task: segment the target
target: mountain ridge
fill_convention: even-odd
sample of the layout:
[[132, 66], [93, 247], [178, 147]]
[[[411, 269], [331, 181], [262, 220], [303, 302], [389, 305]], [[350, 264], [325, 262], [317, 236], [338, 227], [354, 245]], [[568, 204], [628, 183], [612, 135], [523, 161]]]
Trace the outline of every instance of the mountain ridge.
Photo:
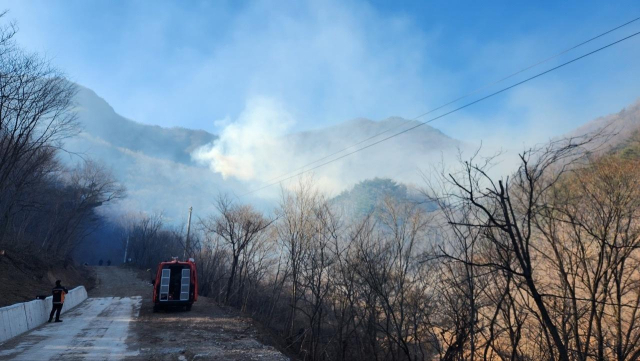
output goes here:
[[[355, 118], [323, 128], [291, 133], [276, 139], [276, 144], [282, 148], [276, 157], [264, 153], [253, 163], [259, 168], [251, 179], [245, 181], [233, 176], [223, 177], [221, 173], [211, 170], [214, 166], [195, 160], [193, 154], [198, 150], [209, 148], [221, 137], [206, 131], [179, 127], [168, 128], [139, 123], [119, 115], [107, 102], [90, 89], [79, 86], [76, 111], [83, 130], [80, 135], [67, 141], [66, 148], [71, 153], [87, 154], [112, 169], [117, 179], [128, 187], [128, 197], [113, 209], [152, 212], [165, 212], [165, 216], [173, 222], [185, 221], [187, 207], [192, 206], [203, 214], [214, 211], [213, 199], [218, 193], [245, 194], [249, 190], [262, 187], [275, 177], [285, 174], [295, 174], [296, 170], [334, 152], [337, 157], [419, 124], [419, 121], [393, 117], [377, 121], [365, 118]], [[422, 177], [417, 169], [428, 169], [433, 162], [455, 160], [458, 150], [469, 146], [429, 125], [425, 125], [392, 138], [377, 146], [366, 149], [315, 170], [319, 187], [335, 196], [365, 179], [388, 178], [407, 184], [420, 184]], [[640, 129], [640, 100], [620, 112], [597, 118], [576, 129], [572, 134], [596, 129], [603, 124], [612, 124], [631, 131]], [[279, 187], [272, 187], [241, 201], [264, 205], [268, 209], [276, 201]], [[328, 162], [332, 157], [314, 163], [312, 167]], [[292, 180], [281, 184], [286, 187], [293, 185]], [[616, 142], [625, 138], [619, 133]], [[65, 162], [74, 162], [72, 157]]]
[[[91, 134], [111, 144], [158, 157], [187, 164], [191, 162], [190, 154], [194, 149], [218, 139], [215, 135], [203, 130], [197, 130], [180, 127], [167, 128], [156, 125], [143, 124], [119, 115], [107, 102], [92, 90], [78, 85], [78, 92], [76, 96], [76, 110], [83, 132]], [[161, 145], [167, 142], [175, 142], [184, 149], [180, 151], [173, 150], [169, 152]]]
[[583, 124], [565, 136], [579, 136], [585, 134], [600, 132], [606, 133], [606, 143], [598, 146], [602, 146], [600, 152], [608, 151], [617, 147], [631, 137], [635, 133], [640, 132], [640, 97], [635, 102], [623, 108], [616, 113], [612, 113], [607, 115], [598, 117]]

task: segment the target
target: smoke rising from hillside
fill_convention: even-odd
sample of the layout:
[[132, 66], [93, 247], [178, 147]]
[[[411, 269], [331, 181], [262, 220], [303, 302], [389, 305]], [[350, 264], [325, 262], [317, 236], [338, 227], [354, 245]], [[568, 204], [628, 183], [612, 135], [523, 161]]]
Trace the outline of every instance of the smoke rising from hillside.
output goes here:
[[[217, 140], [192, 152], [192, 157], [197, 163], [207, 165], [210, 170], [221, 175], [226, 180], [233, 178], [243, 181], [251, 188], [260, 187], [296, 170], [333, 151], [333, 147], [348, 145], [341, 139], [332, 139], [326, 134], [319, 134], [315, 137], [309, 137], [306, 141], [302, 139], [300, 133], [291, 132], [297, 121], [283, 104], [272, 98], [264, 97], [256, 97], [249, 100], [245, 109], [236, 121], [227, 121]], [[314, 173], [314, 180], [323, 190], [334, 193], [342, 190], [350, 175], [344, 172], [343, 164], [332, 164]], [[262, 194], [270, 197], [277, 193], [278, 187], [271, 189]], [[286, 188], [296, 180], [290, 180], [283, 183]]]
[[283, 168], [276, 165], [290, 158], [286, 147], [283, 137], [295, 122], [284, 106], [273, 99], [267, 98], [254, 98], [249, 101], [245, 110], [236, 121], [226, 125], [215, 142], [195, 150], [192, 155], [195, 160], [201, 163], [206, 164], [215, 172], [220, 173], [224, 178], [233, 177], [246, 181], [275, 176]]
[[[395, 117], [377, 121], [359, 118], [330, 127], [304, 132], [293, 131], [296, 121], [283, 105], [272, 98], [253, 98], [238, 119], [227, 123], [217, 140], [192, 152], [192, 159], [207, 166], [226, 180], [235, 179], [242, 181], [252, 189], [258, 188], [283, 178], [289, 178], [281, 183], [286, 188], [297, 183], [295, 176], [304, 170], [311, 170], [316, 185], [323, 191], [334, 195], [367, 178], [386, 177], [407, 183], [421, 183], [419, 169], [430, 168], [434, 163], [453, 160], [461, 143], [428, 126], [421, 127], [408, 133], [349, 155], [348, 154], [396, 132], [414, 126], [417, 122]], [[278, 186], [262, 192], [261, 196], [271, 197], [278, 192]], [[359, 141], [371, 139], [354, 147]]]

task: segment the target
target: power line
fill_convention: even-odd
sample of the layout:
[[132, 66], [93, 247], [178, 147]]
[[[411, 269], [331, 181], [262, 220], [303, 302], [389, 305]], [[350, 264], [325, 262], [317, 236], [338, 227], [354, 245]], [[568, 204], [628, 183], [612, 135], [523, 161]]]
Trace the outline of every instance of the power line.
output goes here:
[[485, 100], [527, 82], [577, 61], [591, 55], [608, 48], [621, 42], [629, 39], [640, 34], [640, 32], [637, 32], [611, 43], [578, 57], [552, 68], [497, 91], [438, 116], [389, 136], [351, 152], [350, 152], [314, 167], [283, 179], [276, 182], [270, 183], [264, 186], [241, 195], [243, 197], [287, 180], [294, 178], [326, 165], [373, 146], [400, 135], [453, 113]]
[[[408, 119], [403, 122], [371, 136], [356, 143], [327, 155], [284, 174], [267, 180], [270, 185], [275, 181], [280, 182], [291, 178], [280, 179], [291, 174], [302, 170], [312, 165], [332, 157], [366, 142], [400, 127], [417, 120], [425, 116], [477, 93], [492, 86], [500, 83], [524, 72], [540, 65], [556, 58], [584, 45], [639, 20], [640, 16], [629, 21], [571, 47], [549, 57], [537, 62], [518, 71], [493, 82], [487, 84], [446, 103], [430, 110], [414, 118]], [[241, 195], [241, 197], [263, 189], [264, 188], [260, 188]]]
[[399, 132], [358, 149], [304, 171], [298, 173], [283, 179], [276, 182], [270, 183], [264, 186], [241, 195], [241, 197], [248, 195], [282, 182], [299, 176], [341, 159], [368, 148], [405, 133], [421, 126], [429, 123], [480, 102], [511, 89], [522, 84], [535, 79], [586, 57], [594, 54], [640, 34], [640, 32], [637, 32], [585, 54], [523, 80], [507, 87], [501, 89], [488, 95], [471, 102], [438, 116]]
[[240, 196], [243, 197], [288, 180], [312, 171], [358, 152], [374, 146], [383, 142], [429, 123], [446, 116], [502, 93], [534, 79], [538, 78], [546, 74], [594, 54], [631, 38], [640, 34], [640, 31], [613, 42], [573, 59], [523, 80], [478, 99], [440, 115], [406, 129], [358, 149], [304, 171], [291, 176], [250, 191]]

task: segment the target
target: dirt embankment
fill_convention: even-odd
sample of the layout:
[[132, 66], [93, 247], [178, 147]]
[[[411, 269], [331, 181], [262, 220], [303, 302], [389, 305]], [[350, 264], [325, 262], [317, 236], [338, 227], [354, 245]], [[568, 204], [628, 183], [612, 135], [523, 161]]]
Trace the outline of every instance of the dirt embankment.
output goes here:
[[89, 290], [95, 285], [95, 274], [91, 268], [70, 264], [50, 262], [31, 255], [21, 255], [6, 251], [5, 255], [0, 255], [0, 307], [32, 300], [38, 295], [49, 295], [57, 279], [62, 280], [62, 284], [69, 289], [82, 285]]
[[141, 360], [281, 360], [290, 360], [273, 346], [265, 344], [265, 336], [250, 318], [244, 317], [233, 311], [220, 308], [213, 300], [204, 297], [199, 299], [190, 312], [180, 310], [153, 312], [151, 303], [149, 298], [143, 299], [139, 320], [133, 326], [135, 337], [133, 344], [137, 346], [140, 351], [139, 356], [130, 359]]

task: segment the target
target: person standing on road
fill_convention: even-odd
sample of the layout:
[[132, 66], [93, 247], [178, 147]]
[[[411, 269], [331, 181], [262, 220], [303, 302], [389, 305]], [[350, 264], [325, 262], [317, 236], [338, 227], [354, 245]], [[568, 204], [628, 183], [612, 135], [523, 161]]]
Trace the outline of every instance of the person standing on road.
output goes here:
[[69, 292], [65, 287], [61, 285], [61, 280], [56, 280], [56, 286], [52, 290], [52, 308], [48, 322], [51, 322], [55, 312], [56, 314], [56, 318], [55, 322], [63, 322], [60, 319], [60, 313], [64, 303], [65, 295]]

